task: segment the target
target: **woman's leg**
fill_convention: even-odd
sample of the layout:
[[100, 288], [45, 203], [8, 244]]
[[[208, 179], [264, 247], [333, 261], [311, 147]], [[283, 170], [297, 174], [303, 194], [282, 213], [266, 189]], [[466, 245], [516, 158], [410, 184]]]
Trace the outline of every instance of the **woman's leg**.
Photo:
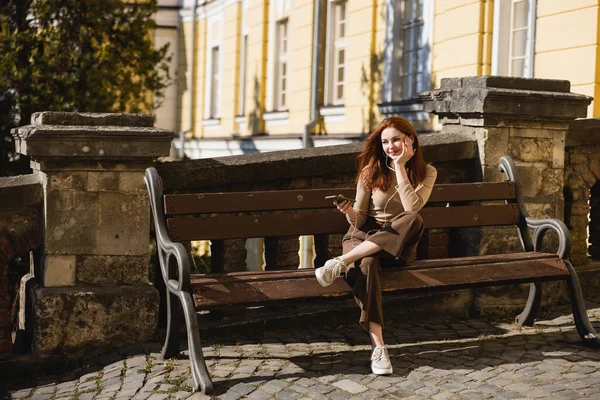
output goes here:
[[382, 332], [382, 327], [380, 324], [373, 322], [369, 322], [369, 334], [371, 341], [372, 348], [373, 347], [380, 346], [384, 346], [384, 342]]
[[372, 242], [368, 241], [364, 241], [355, 247], [347, 253], [339, 257], [344, 261], [347, 266], [362, 258], [378, 253], [381, 249], [378, 245]]

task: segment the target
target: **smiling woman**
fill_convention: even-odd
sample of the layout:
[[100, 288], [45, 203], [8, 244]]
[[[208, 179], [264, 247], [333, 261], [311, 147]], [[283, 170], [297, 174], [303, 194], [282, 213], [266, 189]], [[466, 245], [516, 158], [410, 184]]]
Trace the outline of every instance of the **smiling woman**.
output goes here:
[[327, 286], [344, 273], [361, 310], [360, 323], [369, 333], [373, 350], [371, 361], [372, 372], [376, 374], [391, 374], [393, 370], [382, 336], [383, 317], [381, 289], [381, 267], [403, 265], [415, 259], [416, 248], [423, 231], [423, 221], [418, 212], [428, 200], [437, 176], [437, 171], [433, 166], [425, 164], [416, 131], [407, 120], [400, 117], [391, 117], [384, 120], [367, 138], [364, 149], [358, 158], [357, 193], [354, 207], [350, 201], [333, 201], [337, 208], [346, 215], [350, 227], [343, 240], [343, 256], [327, 261], [323, 267], [314, 271], [317, 279], [322, 286]]

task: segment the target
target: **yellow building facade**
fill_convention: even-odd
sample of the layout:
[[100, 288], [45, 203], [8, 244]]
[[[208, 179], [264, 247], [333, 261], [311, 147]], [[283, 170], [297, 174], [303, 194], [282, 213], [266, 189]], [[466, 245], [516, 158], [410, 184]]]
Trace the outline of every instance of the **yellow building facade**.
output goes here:
[[[174, 146], [192, 158], [296, 148], [308, 145], [320, 146], [359, 140], [386, 115], [401, 115], [411, 120], [420, 132], [433, 131], [436, 126], [419, 102], [419, 92], [438, 87], [443, 78], [480, 75], [500, 75], [571, 80], [572, 91], [595, 97], [598, 87], [599, 0], [289, 0], [163, 0], [158, 17], [157, 43], [170, 42], [173, 54], [172, 67], [175, 80], [162, 107], [156, 111], [158, 125], [181, 133]], [[589, 110], [589, 117], [597, 117], [600, 112], [594, 102]]]

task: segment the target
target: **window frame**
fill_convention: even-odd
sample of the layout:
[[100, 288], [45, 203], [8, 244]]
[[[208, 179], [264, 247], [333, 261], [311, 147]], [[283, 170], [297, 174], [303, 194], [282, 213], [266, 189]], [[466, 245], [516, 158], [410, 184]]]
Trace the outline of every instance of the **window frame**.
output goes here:
[[[537, 0], [497, 0], [494, 4], [494, 23], [492, 39], [492, 75], [511, 76], [530, 78], [534, 78], [535, 42], [536, 23], [537, 17], [536, 12]], [[514, 57], [512, 53], [513, 51], [513, 37], [514, 7], [516, 3], [521, 3], [527, 1], [527, 24], [524, 47], [526, 54], [522, 57]], [[514, 75], [512, 69], [512, 62], [517, 58], [521, 58], [524, 60], [523, 75]]]
[[[427, 0], [386, 0], [386, 28], [385, 49], [383, 54], [384, 62], [384, 80], [382, 90], [382, 104], [401, 103], [419, 103], [418, 92], [431, 89], [432, 65], [433, 30], [434, 11], [432, 2]], [[410, 21], [404, 21], [403, 16], [404, 4], [411, 3], [411, 9], [415, 9], [414, 4], [420, 4], [420, 14], [415, 18], [411, 17]], [[403, 33], [409, 29], [411, 43], [416, 44], [409, 52], [405, 51], [404, 37]], [[414, 53], [408, 64], [408, 72], [403, 68], [405, 54]], [[410, 90], [408, 94], [404, 83], [405, 77], [414, 77], [410, 81]], [[414, 31], [414, 27], [421, 27], [417, 36]]]
[[288, 110], [286, 96], [289, 91], [289, 82], [288, 78], [289, 74], [289, 64], [288, 60], [289, 48], [289, 20], [287, 17], [276, 21], [275, 30], [275, 60], [273, 92], [273, 111], [284, 111]]
[[219, 45], [210, 47], [211, 58], [210, 71], [209, 77], [210, 77], [209, 115], [208, 113], [209, 119], [219, 119], [221, 115], [221, 95], [220, 91], [221, 87], [221, 67], [220, 63], [221, 59], [221, 49]]
[[[205, 127], [215, 125], [209, 121], [219, 121], [222, 113], [223, 75], [224, 48], [223, 44], [224, 30], [224, 14], [220, 12], [209, 17], [207, 21], [208, 32], [205, 50], [205, 67], [204, 120], [203, 124]], [[218, 60], [213, 60], [215, 55], [214, 51], [216, 47], [218, 51], [217, 56]], [[215, 79], [214, 73], [215, 64], [218, 70], [216, 75], [218, 79]]]
[[[328, 0], [327, 5], [327, 12], [326, 47], [324, 97], [326, 106], [342, 106], [344, 103], [345, 87], [345, 81], [347, 65], [347, 43], [348, 21], [348, 0]], [[343, 21], [344, 31], [344, 36], [340, 38], [338, 29], [341, 22], [339, 18], [339, 6], [344, 6], [344, 17]], [[340, 83], [337, 73], [340, 67], [339, 60], [339, 52], [344, 51], [344, 63], [342, 64], [343, 74], [343, 79]], [[342, 96], [337, 95], [339, 85], [342, 89]]]

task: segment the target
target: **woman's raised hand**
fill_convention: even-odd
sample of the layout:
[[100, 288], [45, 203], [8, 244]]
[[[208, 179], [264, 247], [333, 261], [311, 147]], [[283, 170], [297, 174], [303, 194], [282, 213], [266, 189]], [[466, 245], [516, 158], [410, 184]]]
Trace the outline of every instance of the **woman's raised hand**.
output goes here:
[[394, 158], [394, 164], [399, 166], [403, 166], [414, 156], [415, 150], [413, 149], [412, 142], [407, 135], [403, 140], [403, 149], [401, 153], [398, 157]]

